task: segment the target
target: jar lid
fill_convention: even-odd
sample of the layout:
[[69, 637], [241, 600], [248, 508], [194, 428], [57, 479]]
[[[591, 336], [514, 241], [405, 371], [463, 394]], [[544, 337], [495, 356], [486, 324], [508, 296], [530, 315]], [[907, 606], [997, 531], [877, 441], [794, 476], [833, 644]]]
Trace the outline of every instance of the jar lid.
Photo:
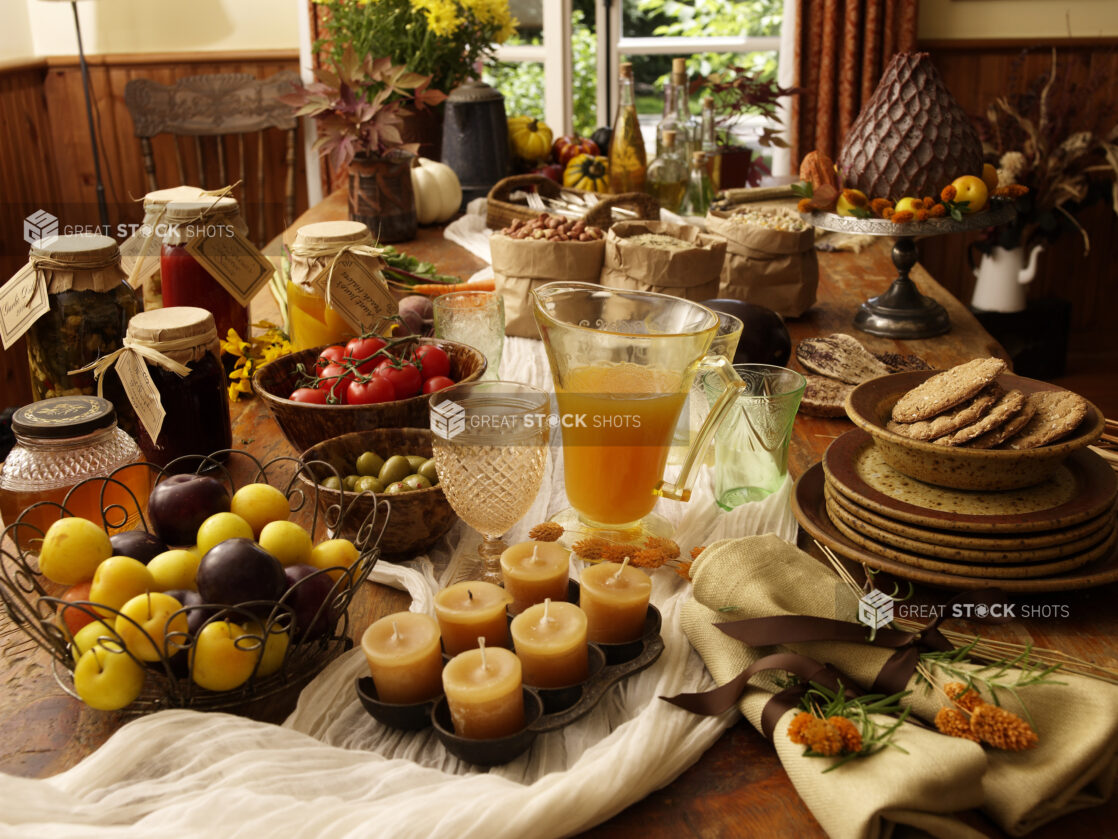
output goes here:
[[203, 201], [207, 196], [207, 191], [201, 188], [187, 185], [182, 185], [177, 187], [155, 190], [147, 193], [144, 198], [144, 209], [157, 205], [164, 205], [175, 202]]
[[106, 267], [119, 259], [119, 249], [116, 241], [110, 237], [98, 234], [80, 233], [49, 237], [37, 240], [30, 245], [31, 261], [44, 260], [56, 263], [67, 268], [82, 269], [90, 269]]
[[109, 400], [97, 396], [73, 395], [41, 400], [22, 407], [15, 411], [12, 418], [12, 430], [22, 436], [41, 439], [58, 439], [81, 436], [112, 426], [116, 421], [115, 408]]
[[199, 221], [205, 218], [228, 215], [238, 212], [239, 206], [236, 199], [228, 196], [221, 197], [208, 197], [196, 200], [177, 200], [167, 203], [164, 217], [167, 222], [190, 222]]
[[196, 307], [180, 306], [156, 309], [138, 313], [129, 320], [127, 330], [127, 338], [136, 339], [154, 347], [162, 343], [193, 338], [198, 339], [197, 344], [207, 344], [216, 339], [216, 328], [213, 316], [208, 310]]
[[356, 221], [339, 220], [314, 223], [302, 226], [297, 231], [295, 244], [301, 246], [311, 246], [357, 244], [372, 240], [372, 235], [366, 224]]

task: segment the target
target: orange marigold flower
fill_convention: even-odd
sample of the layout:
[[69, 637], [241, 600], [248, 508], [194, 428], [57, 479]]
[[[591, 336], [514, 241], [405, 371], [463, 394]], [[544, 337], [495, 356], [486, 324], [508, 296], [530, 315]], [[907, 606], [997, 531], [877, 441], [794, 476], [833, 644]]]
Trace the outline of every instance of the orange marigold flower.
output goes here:
[[861, 191], [853, 189], [843, 189], [842, 195], [850, 205], [857, 207], [865, 207], [867, 204], [867, 197]]
[[893, 212], [889, 217], [892, 222], [897, 223], [906, 223], [914, 221], [915, 215], [913, 211], [907, 210], [903, 210], [898, 212]]
[[941, 191], [940, 197], [945, 202], [953, 201], [957, 195], [956, 189], [953, 185], [949, 184]]
[[972, 688], [961, 682], [951, 682], [945, 685], [944, 690], [945, 694], [960, 708], [968, 712], [974, 711], [980, 705], [985, 703], [982, 697]]
[[529, 532], [529, 538], [533, 540], [547, 542], [553, 542], [557, 540], [562, 536], [564, 531], [562, 526], [554, 522], [544, 522], [533, 527]]
[[838, 731], [842, 738], [843, 744], [843, 752], [848, 753], [856, 753], [862, 750], [863, 742], [861, 733], [857, 726], [848, 718], [840, 716], [832, 716], [826, 721]]
[[969, 718], [966, 713], [957, 708], [941, 708], [937, 713], [934, 720], [936, 728], [942, 733], [949, 736], [970, 740], [977, 743], [981, 741], [972, 731]]
[[788, 736], [791, 742], [800, 745], [805, 745], [804, 735], [803, 737], [804, 728], [811, 722], [816, 719], [813, 715], [807, 712], [800, 712], [794, 717], [789, 726], [788, 731]]
[[977, 707], [971, 715], [970, 722], [971, 731], [984, 742], [997, 748], [1009, 751], [1023, 751], [1036, 746], [1039, 741], [1038, 735], [1024, 718], [1001, 707], [989, 704], [982, 704]]
[[937, 203], [928, 210], [929, 217], [934, 218], [939, 218], [947, 215], [947, 209], [945, 205], [941, 203]]
[[690, 555], [693, 561], [698, 558], [699, 554], [701, 554], [704, 549], [705, 551], [705, 546], [696, 546], [691, 549]]
[[886, 219], [890, 219], [894, 216], [895, 211], [893, 206], [884, 207], [881, 213], [882, 218]]
[[801, 213], [809, 213], [813, 211], [812, 198], [804, 197], [799, 200], [797, 204], [797, 210]]
[[925, 196], [922, 201], [924, 209], [929, 209], [934, 206], [937, 202], [930, 196]]
[[1028, 193], [1030, 189], [1026, 186], [1021, 184], [1009, 184], [1004, 186], [1000, 186], [995, 189], [994, 195], [1000, 197], [1018, 198]]
[[839, 730], [825, 720], [814, 718], [805, 724], [802, 732], [805, 745], [811, 750], [819, 754], [827, 756], [836, 756], [842, 753], [844, 745], [843, 737]]
[[921, 222], [926, 221], [930, 217], [929, 210], [924, 208], [915, 211], [914, 217], [916, 221]]
[[893, 202], [886, 198], [875, 198], [870, 201], [870, 208], [873, 214], [879, 217], [885, 217], [884, 212], [887, 209], [892, 210], [893, 206]]

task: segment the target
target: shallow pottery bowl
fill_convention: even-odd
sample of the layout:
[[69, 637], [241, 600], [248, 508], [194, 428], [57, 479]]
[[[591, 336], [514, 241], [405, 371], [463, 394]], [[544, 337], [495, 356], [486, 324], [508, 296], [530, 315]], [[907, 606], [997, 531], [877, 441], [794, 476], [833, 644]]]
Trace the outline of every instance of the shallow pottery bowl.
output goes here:
[[[345, 522], [336, 536], [353, 539], [362, 523], [373, 522], [373, 542], [384, 525], [379, 543], [382, 559], [408, 559], [427, 550], [446, 534], [458, 518], [446, 498], [440, 485], [435, 486], [392, 495], [348, 492], [318, 487], [319, 504], [330, 522], [329, 508], [336, 507], [346, 510]], [[393, 454], [432, 456], [432, 433], [429, 429], [407, 428], [385, 428], [349, 433], [317, 444], [302, 452], [302, 462], [320, 461], [333, 466], [340, 478], [355, 472], [356, 458], [365, 451], [374, 451], [386, 459]], [[386, 526], [383, 506], [372, 516], [377, 504], [385, 501], [389, 504]], [[310, 466], [325, 478], [335, 473], [327, 468]], [[301, 472], [299, 478], [311, 492], [310, 480]]]
[[[1037, 484], [1049, 477], [1069, 454], [1098, 440], [1103, 430], [1103, 416], [1097, 407], [1089, 402], [1087, 416], [1070, 435], [1045, 446], [1026, 450], [998, 449], [979, 449], [945, 446], [911, 439], [888, 430], [885, 426], [894, 405], [902, 395], [939, 371], [908, 371], [876, 378], [856, 386], [846, 399], [846, 411], [849, 418], [873, 437], [875, 447], [890, 466], [905, 475], [930, 484], [964, 490], [1008, 490]], [[1061, 390], [1052, 384], [1004, 373], [997, 380], [1006, 389], [1016, 388], [1027, 394], [1042, 390]]]
[[[296, 402], [286, 398], [298, 385], [300, 363], [306, 371], [313, 370], [315, 362], [325, 345], [278, 358], [261, 366], [253, 376], [253, 389], [269, 407], [284, 434], [298, 452], [325, 440], [351, 432], [376, 428], [427, 427], [429, 423], [429, 395], [420, 395], [406, 399], [367, 405], [321, 405]], [[458, 382], [473, 381], [481, 376], [486, 368], [486, 360], [481, 352], [465, 344], [440, 339], [418, 338], [419, 344], [435, 345], [447, 352], [450, 360], [450, 377]]]

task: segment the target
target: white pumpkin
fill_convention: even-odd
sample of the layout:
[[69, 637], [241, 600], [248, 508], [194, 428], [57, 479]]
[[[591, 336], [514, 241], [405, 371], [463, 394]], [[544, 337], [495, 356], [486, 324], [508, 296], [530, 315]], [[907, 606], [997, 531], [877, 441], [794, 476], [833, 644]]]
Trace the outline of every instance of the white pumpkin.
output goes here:
[[437, 224], [447, 221], [457, 213], [462, 200], [462, 191], [458, 177], [448, 165], [425, 158], [419, 158], [418, 164], [411, 169], [411, 175], [416, 207], [416, 216], [419, 224]]

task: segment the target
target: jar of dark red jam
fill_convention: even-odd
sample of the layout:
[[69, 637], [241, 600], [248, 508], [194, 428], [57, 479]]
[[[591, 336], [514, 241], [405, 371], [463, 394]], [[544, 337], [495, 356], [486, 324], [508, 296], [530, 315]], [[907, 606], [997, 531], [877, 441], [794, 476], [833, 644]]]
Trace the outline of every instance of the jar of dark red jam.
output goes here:
[[160, 269], [163, 307], [191, 306], [205, 309], [213, 315], [218, 335], [225, 338], [232, 327], [242, 338], [248, 336], [249, 316], [248, 309], [200, 264], [186, 248], [187, 244], [199, 235], [226, 235], [230, 229], [247, 236], [247, 228], [240, 214], [238, 202], [230, 197], [204, 199], [200, 201], [174, 201], [167, 204], [162, 218], [166, 229], [160, 256]]
[[[148, 351], [141, 355], [165, 414], [155, 440], [139, 406], [135, 406], [141, 418], [138, 443], [146, 459], [161, 466], [186, 455], [207, 455], [230, 448], [232, 440], [231, 424], [225, 374], [220, 358], [219, 344], [213, 316], [207, 310], [196, 307], [170, 307], [146, 312], [131, 318], [125, 343], [126, 352], [141, 347]], [[193, 470], [199, 464], [183, 464], [183, 470]]]

